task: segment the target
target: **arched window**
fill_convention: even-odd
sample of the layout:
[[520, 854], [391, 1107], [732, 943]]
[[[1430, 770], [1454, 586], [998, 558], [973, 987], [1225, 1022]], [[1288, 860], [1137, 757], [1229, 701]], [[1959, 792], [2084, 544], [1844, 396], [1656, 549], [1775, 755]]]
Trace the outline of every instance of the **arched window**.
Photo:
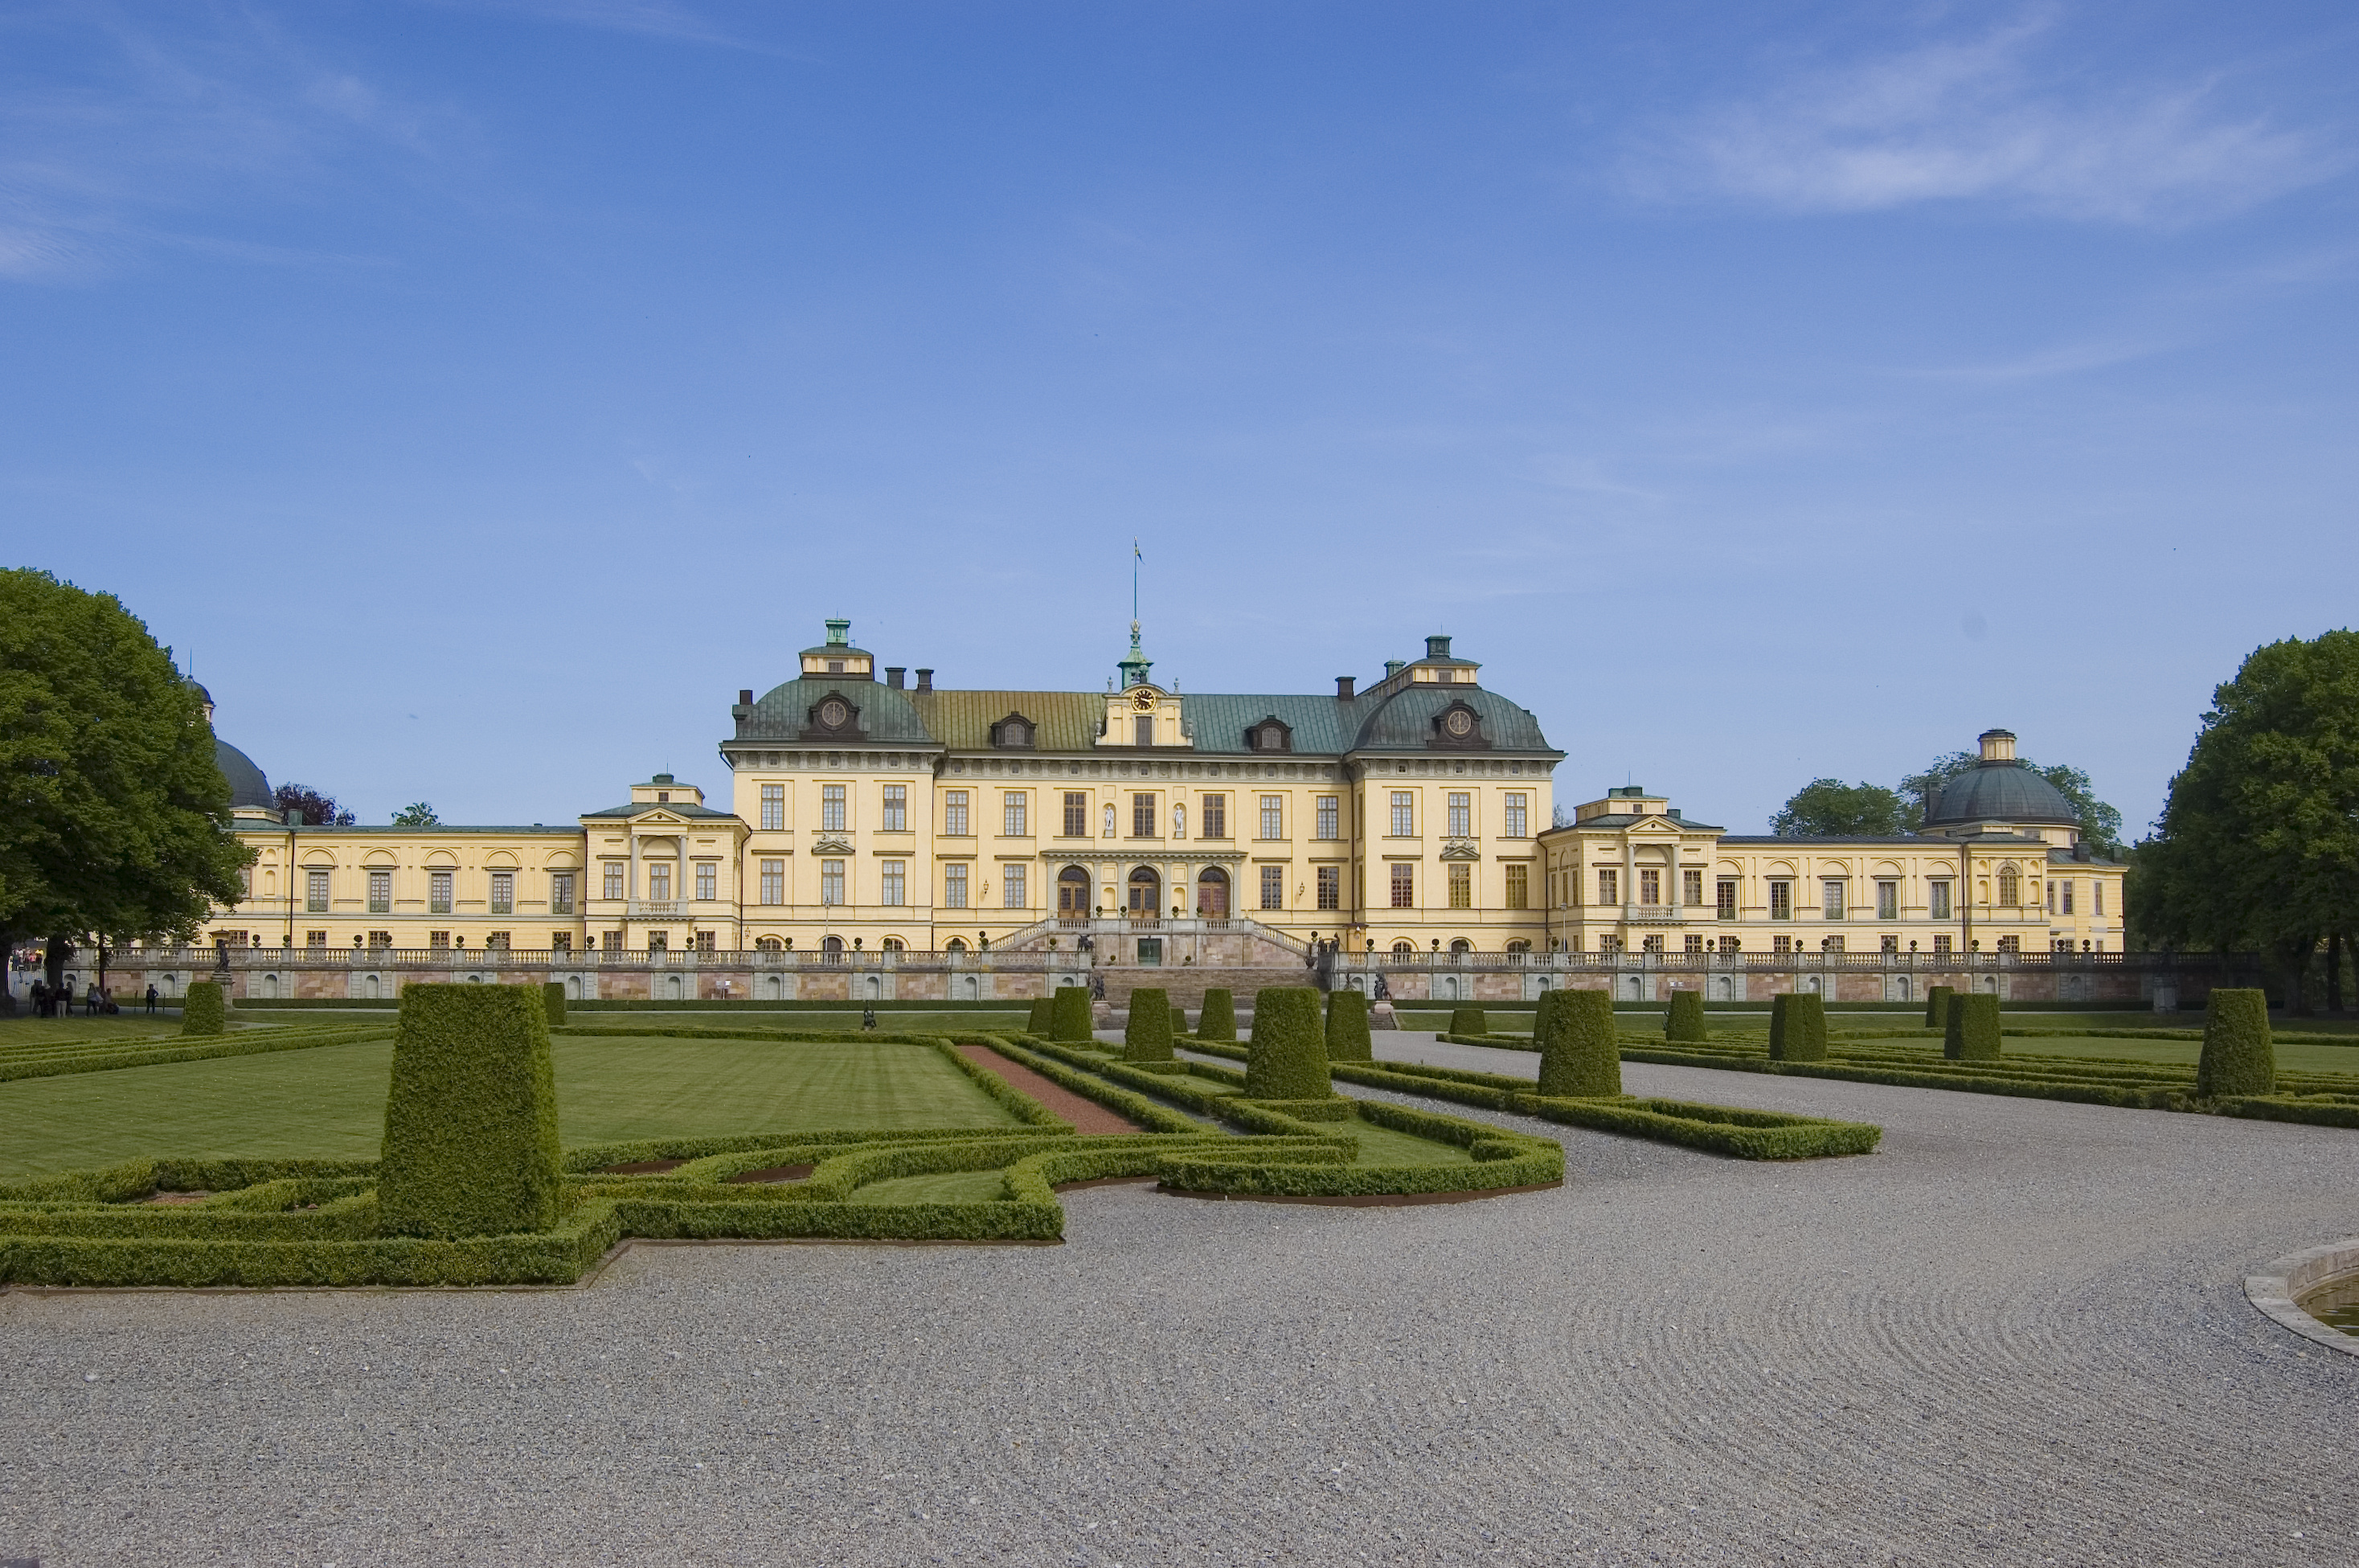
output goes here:
[[831, 935], [824, 938], [821, 951], [829, 960], [837, 960], [841, 958], [844, 951], [844, 942], [841, 937]]
[[775, 953], [783, 951], [783, 945], [780, 940], [775, 937], [762, 937], [757, 940], [756, 946], [760, 951]]
[[1197, 886], [1197, 912], [1200, 917], [1216, 919], [1225, 918], [1229, 914], [1230, 885], [1227, 874], [1220, 867], [1207, 867], [1199, 875]]
[[906, 951], [906, 944], [901, 938], [889, 936], [884, 939], [881, 945], [884, 951], [897, 953]]
[[1413, 944], [1407, 941], [1397, 941], [1392, 945], [1391, 952], [1396, 960], [1405, 961], [1414, 956], [1415, 951]]
[[968, 951], [967, 944], [960, 938], [953, 937], [946, 943], [946, 953], [952, 954], [963, 954]]
[[2004, 906], [2016, 906], [2021, 903], [2021, 877], [2017, 866], [2011, 863], [2001, 866], [1998, 877], [1999, 903]]
[[1057, 908], [1060, 915], [1070, 918], [1087, 916], [1093, 909], [1093, 892], [1091, 876], [1087, 870], [1077, 866], [1068, 866], [1059, 873]]
[[1450, 944], [1450, 952], [1453, 957], [1463, 956], [1472, 953], [1473, 945], [1469, 940], [1462, 938], [1453, 940]]

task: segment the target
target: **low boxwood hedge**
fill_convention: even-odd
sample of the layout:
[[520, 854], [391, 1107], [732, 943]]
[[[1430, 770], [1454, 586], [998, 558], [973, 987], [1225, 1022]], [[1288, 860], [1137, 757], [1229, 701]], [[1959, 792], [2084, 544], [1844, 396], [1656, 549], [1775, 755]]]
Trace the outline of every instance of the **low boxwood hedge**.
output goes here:
[[308, 1049], [383, 1039], [392, 1034], [392, 1025], [381, 1024], [251, 1029], [192, 1040], [178, 1035], [161, 1035], [147, 1040], [119, 1037], [79, 1041], [69, 1040], [0, 1049], [0, 1082], [106, 1071], [162, 1063]]

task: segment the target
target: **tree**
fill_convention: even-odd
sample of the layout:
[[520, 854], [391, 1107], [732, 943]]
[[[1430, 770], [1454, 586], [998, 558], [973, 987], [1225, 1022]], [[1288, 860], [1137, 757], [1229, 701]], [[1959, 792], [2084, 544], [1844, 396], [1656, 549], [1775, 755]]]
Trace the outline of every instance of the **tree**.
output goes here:
[[[2122, 819], [2118, 809], [2095, 798], [2090, 778], [2084, 770], [2063, 764], [2042, 765], [2022, 758], [2018, 765], [2046, 779], [2064, 795], [2074, 810], [2082, 838], [2093, 853], [2108, 859], [2121, 859], [2126, 852], [2120, 837]], [[1904, 801], [1903, 832], [1919, 832], [1933, 797], [1943, 785], [1981, 765], [1975, 753], [1958, 751], [1940, 756], [1927, 770], [1904, 777], [1898, 791]]]
[[2288, 980], [2289, 1007], [2307, 1016], [2306, 972], [2322, 937], [2349, 931], [2359, 900], [2359, 633], [2345, 629], [2263, 646], [2245, 659], [2234, 680], [2216, 688], [2184, 769], [2172, 779], [2158, 833], [2138, 847], [2141, 930], [2165, 942], [2222, 950], [2257, 944], [2268, 953]]
[[214, 906], [234, 904], [244, 894], [239, 873], [252, 856], [229, 833], [229, 788], [214, 761], [214, 742], [199, 695], [145, 627], [111, 595], [89, 593], [35, 570], [0, 570], [0, 780], [7, 803], [0, 814], [0, 953], [28, 936], [48, 939], [53, 972], [76, 940], [92, 934], [191, 934]]
[[440, 820], [430, 803], [421, 800], [406, 806], [395, 813], [391, 820], [391, 825], [397, 827], [429, 827], [440, 825]]
[[1864, 783], [1848, 787], [1836, 779], [1817, 779], [1791, 796], [1771, 821], [1771, 831], [1779, 836], [1823, 837], [1841, 836], [1890, 836], [1905, 832], [1906, 806], [1899, 793], [1881, 786]]
[[300, 811], [300, 823], [309, 826], [347, 826], [355, 824], [356, 819], [353, 812], [340, 809], [335, 800], [307, 785], [290, 782], [278, 785], [274, 791], [274, 800], [282, 818], [288, 811]]

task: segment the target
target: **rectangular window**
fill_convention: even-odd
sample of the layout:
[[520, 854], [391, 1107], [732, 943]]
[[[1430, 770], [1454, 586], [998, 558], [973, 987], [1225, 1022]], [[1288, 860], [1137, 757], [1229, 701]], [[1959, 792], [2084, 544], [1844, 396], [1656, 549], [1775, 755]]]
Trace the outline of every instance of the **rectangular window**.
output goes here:
[[1003, 836], [1018, 837], [1027, 836], [1027, 793], [1020, 790], [1004, 791], [1003, 800]]
[[1322, 910], [1338, 910], [1341, 907], [1341, 887], [1342, 867], [1329, 866], [1318, 867], [1316, 871], [1318, 908]]
[[2014, 953], [2020, 952], [2019, 937], [2014, 935], [2001, 936], [1997, 942], [1997, 950], [2002, 953]]
[[2069, 879], [2062, 883], [2061, 904], [2060, 911], [2063, 915], [2070, 916], [2075, 913], [2074, 883]]
[[838, 859], [830, 859], [821, 861], [821, 901], [823, 905], [839, 906], [845, 902], [844, 861]]
[[[323, 870], [313, 870], [307, 873], [307, 895], [306, 907], [308, 912], [327, 912], [329, 906], [329, 892], [330, 872]], [[371, 879], [373, 889], [376, 874], [372, 873]]]
[[1140, 716], [1135, 719], [1134, 733], [1135, 745], [1141, 747], [1152, 746], [1155, 743], [1155, 722], [1152, 716]]
[[717, 949], [716, 933], [709, 930], [697, 931], [695, 935], [695, 949], [701, 953], [712, 954]]
[[880, 863], [880, 903], [886, 906], [900, 906], [906, 902], [906, 862], [896, 859], [886, 859]]
[[759, 898], [762, 905], [781, 906], [785, 903], [785, 878], [783, 859], [765, 859], [759, 863]]
[[2050, 879], [2047, 892], [2047, 909], [2051, 916], [2058, 913], [2058, 883]]
[[695, 898], [701, 901], [714, 901], [717, 898], [717, 866], [712, 863], [697, 863], [694, 869], [695, 887]]
[[1088, 815], [1089, 797], [1086, 792], [1067, 791], [1063, 796], [1063, 813], [1062, 833], [1065, 837], [1088, 837]]
[[450, 938], [451, 934], [448, 931], [433, 931], [429, 933], [430, 950], [449, 950], [451, 943]]
[[1156, 808], [1157, 797], [1151, 793], [1133, 794], [1133, 816], [1132, 837], [1147, 838], [1156, 836]]
[[672, 868], [669, 864], [658, 863], [647, 866], [648, 898], [650, 901], [669, 902], [672, 897]]
[[1716, 886], [1716, 918], [1725, 920], [1732, 920], [1737, 918], [1737, 882], [1733, 879], [1719, 879]]
[[842, 832], [847, 829], [847, 787], [840, 784], [822, 785], [821, 816], [821, 826], [822, 831]]
[[1390, 837], [1414, 837], [1414, 792], [1404, 790], [1394, 790], [1390, 796]]
[[1951, 952], [1951, 939], [1949, 934], [1936, 934], [1933, 940], [1934, 953], [1946, 954]]
[[1703, 874], [1701, 869], [1687, 869], [1682, 872], [1682, 904], [1691, 907], [1700, 906], [1702, 902], [1702, 883]]
[[306, 931], [306, 946], [310, 947], [325, 947], [328, 938], [328, 932], [324, 930], [310, 930]]
[[1877, 919], [1885, 920], [1898, 920], [1899, 893], [1897, 881], [1879, 880], [1876, 885]]
[[1660, 934], [1648, 934], [1642, 939], [1642, 951], [1650, 953], [1659, 953], [1664, 952], [1664, 937]]
[[951, 909], [964, 909], [969, 907], [969, 866], [962, 863], [954, 863], [944, 866], [944, 906]]
[[496, 950], [507, 950], [511, 945], [512, 933], [505, 931], [495, 931], [487, 934], [485, 941], [485, 947]]
[[1704, 951], [1704, 939], [1700, 935], [1690, 934], [1684, 937], [1683, 952], [1691, 954], [1701, 954]]
[[1224, 793], [1209, 793], [1201, 798], [1201, 836], [1206, 839], [1219, 840], [1227, 838], [1225, 817], [1226, 799]]
[[1620, 903], [1620, 891], [1617, 869], [1602, 868], [1597, 871], [1598, 904], [1609, 906]]
[[784, 827], [785, 786], [768, 783], [760, 787], [759, 825], [762, 831], [782, 831]]
[[907, 806], [907, 787], [902, 785], [886, 785], [882, 791], [880, 831], [892, 832], [903, 832], [908, 830]]
[[490, 913], [496, 915], [513, 914], [514, 910], [514, 874], [506, 872], [494, 872], [490, 877]]
[[1838, 934], [1823, 939], [1821, 950], [1825, 953], [1841, 953], [1845, 951], [1845, 938]]
[[609, 900], [618, 900], [625, 898], [625, 868], [623, 864], [609, 862], [603, 866], [603, 898]]
[[1285, 868], [1277, 866], [1265, 866], [1260, 868], [1260, 908], [1265, 910], [1276, 910], [1284, 909], [1284, 887]]
[[1467, 909], [1473, 908], [1472, 867], [1467, 862], [1459, 861], [1449, 864], [1449, 906], [1454, 909]]
[[1724, 936], [1719, 939], [1719, 952], [1724, 955], [1732, 955], [1741, 952], [1741, 939], [1732, 936]]
[[1284, 837], [1283, 818], [1283, 797], [1278, 795], [1264, 795], [1259, 798], [1260, 839], [1276, 840]]
[[1315, 798], [1316, 837], [1326, 842], [1340, 839], [1340, 799], [1334, 795], [1321, 795]]
[[1662, 903], [1660, 872], [1651, 869], [1643, 869], [1638, 872], [1638, 890], [1637, 902], [1643, 905], [1658, 906]]
[[575, 909], [576, 877], [571, 872], [553, 873], [550, 879], [551, 912], [555, 914], [572, 914]]
[[1822, 882], [1822, 916], [1828, 920], [1843, 920], [1846, 914], [1846, 883], [1838, 879], [1827, 879]]
[[1527, 837], [1527, 795], [1518, 792], [1509, 792], [1505, 796], [1503, 829], [1503, 836], [1513, 838]]
[[969, 796], [966, 790], [950, 790], [945, 795], [944, 833], [946, 836], [961, 837], [969, 836]]
[[1769, 915], [1772, 920], [1789, 920], [1793, 919], [1792, 898], [1792, 882], [1786, 880], [1773, 880], [1768, 883]]
[[1448, 834], [1454, 837], [1468, 837], [1473, 833], [1471, 802], [1471, 794], [1463, 792], [1450, 792], [1447, 800], [1448, 821]]
[[1008, 909], [1021, 909], [1028, 907], [1027, 866], [1021, 863], [1002, 863], [1000, 866], [1005, 907]]
[[[1929, 882], [1929, 916], [1936, 920], [1951, 919], [1951, 884], [1944, 879]], [[1945, 942], [1945, 938], [1938, 940]]]
[[1773, 953], [1779, 954], [1786, 954], [1793, 951], [1791, 936], [1779, 935], [1773, 938]]
[[1528, 908], [1528, 867], [1522, 864], [1510, 864], [1505, 866], [1505, 888], [1506, 907], [1513, 911]]
[[2104, 908], [2104, 885], [2102, 880], [2096, 880], [2092, 882], [2092, 911], [2093, 915], [2101, 917], [2105, 913]]
[[550, 950], [555, 953], [570, 954], [572, 948], [572, 932], [569, 931], [555, 931], [550, 933]]
[[445, 870], [430, 873], [429, 909], [432, 913], [451, 913], [452, 909], [452, 874]]
[[1412, 864], [1397, 862], [1390, 866], [1390, 892], [1391, 907], [1397, 909], [1415, 908], [1414, 888], [1414, 867]]
[[1617, 954], [1624, 951], [1624, 942], [1620, 935], [1606, 933], [1600, 935], [1598, 951], [1602, 954]]
[[1880, 951], [1886, 954], [1896, 954], [1899, 952], [1897, 935], [1886, 935], [1880, 937]]

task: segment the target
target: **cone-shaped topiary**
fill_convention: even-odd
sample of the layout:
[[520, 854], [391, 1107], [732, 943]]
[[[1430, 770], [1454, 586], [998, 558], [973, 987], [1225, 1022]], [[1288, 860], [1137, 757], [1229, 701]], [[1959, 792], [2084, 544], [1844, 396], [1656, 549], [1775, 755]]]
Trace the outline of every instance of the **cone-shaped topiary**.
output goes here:
[[1200, 1009], [1196, 1038], [1205, 1040], [1234, 1041], [1237, 1039], [1233, 994], [1228, 988], [1207, 988]]
[[549, 1036], [540, 999], [529, 986], [412, 984], [401, 991], [377, 1189], [381, 1233], [447, 1238], [547, 1230], [560, 1215], [560, 1149]]
[[1092, 1042], [1094, 1038], [1092, 996], [1085, 986], [1059, 986], [1054, 993], [1049, 1039], [1062, 1042]]
[[1542, 994], [1535, 1017], [1535, 1042], [1541, 1053], [1538, 1092], [1544, 1096], [1582, 1097], [1617, 1095], [1622, 1094], [1619, 1054], [1611, 996], [1602, 989], [1552, 989]]
[[1025, 1033], [1045, 1040], [1049, 1038], [1053, 1025], [1054, 1000], [1049, 997], [1039, 997], [1031, 1003]]
[[1665, 1039], [1669, 1041], [1702, 1042], [1707, 1040], [1701, 994], [1698, 991], [1682, 989], [1672, 991], [1665, 1028]]
[[1170, 1008], [1171, 1032], [1176, 1037], [1184, 1035], [1188, 1032], [1184, 1007], [1175, 1004]]
[[1481, 1007], [1453, 1007], [1448, 1032], [1454, 1035], [1480, 1035], [1488, 1033], [1485, 1011]]
[[1313, 987], [1266, 987], [1256, 992], [1246, 1072], [1245, 1096], [1252, 1099], [1287, 1100], [1327, 1098], [1332, 1094], [1332, 1083], [1323, 1042], [1319, 994]]
[[223, 986], [218, 982], [203, 981], [191, 983], [183, 1000], [181, 1034], [185, 1036], [217, 1036], [226, 1032], [226, 1006]]
[[1926, 999], [1925, 1027], [1931, 1029], [1945, 1029], [1948, 1016], [1947, 1006], [1949, 998], [1955, 994], [1955, 987], [1944, 985], [1937, 985], [1927, 988]]
[[1816, 992], [1799, 992], [1773, 997], [1768, 1053], [1772, 1061], [1813, 1062], [1827, 1058], [1827, 1030], [1822, 997]]
[[2267, 1016], [2266, 992], [2257, 989], [2223, 988], [2210, 992], [2197, 1080], [2197, 1094], [2203, 1097], [2267, 1095], [2275, 1093], [2274, 1049]]
[[1161, 988], [1138, 988], [1132, 991], [1125, 1039], [1124, 1060], [1137, 1062], [1168, 1062], [1173, 1060], [1171, 1012], [1167, 991]]
[[1325, 1049], [1329, 1062], [1374, 1062], [1366, 997], [1360, 991], [1347, 987], [1329, 992], [1326, 1002]]
[[550, 982], [542, 984], [541, 990], [545, 1020], [552, 1029], [565, 1024], [567, 1018], [567, 1003], [564, 985], [561, 982]]
[[1995, 1061], [2002, 1055], [1999, 998], [1993, 993], [1953, 992], [1947, 1004], [1944, 1047], [1944, 1058], [1963, 1061]]

